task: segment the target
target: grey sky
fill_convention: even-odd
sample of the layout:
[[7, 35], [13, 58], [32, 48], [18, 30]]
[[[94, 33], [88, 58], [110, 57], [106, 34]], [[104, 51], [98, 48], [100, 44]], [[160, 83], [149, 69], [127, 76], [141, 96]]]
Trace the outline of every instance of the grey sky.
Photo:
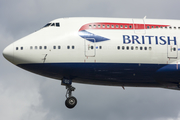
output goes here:
[[[64, 104], [66, 91], [64, 86], [61, 86], [60, 81], [55, 80], [32, 74], [21, 69], [13, 65], [4, 59], [2, 55], [0, 57], [0, 103], [0, 119], [5, 120], [60, 120], [64, 119], [69, 120], [100, 120], [98, 119], [107, 120], [112, 119], [135, 120], [180, 120], [180, 91], [155, 88], [127, 88], [124, 90], [120, 87], [98, 86], [78, 84], [72, 84], [76, 87], [76, 91], [72, 94], [79, 100], [77, 106], [71, 110], [67, 109]], [[9, 44], [20, 38], [21, 38], [39, 29], [53, 19], [64, 17], [111, 17], [134, 18], [143, 18], [145, 15], [147, 18], [164, 19], [180, 19], [179, 10], [180, 12], [180, 0], [125, 0], [78, 0], [67, 0], [65, 1], [59, 0], [0, 0], [0, 43], [0, 52]]]

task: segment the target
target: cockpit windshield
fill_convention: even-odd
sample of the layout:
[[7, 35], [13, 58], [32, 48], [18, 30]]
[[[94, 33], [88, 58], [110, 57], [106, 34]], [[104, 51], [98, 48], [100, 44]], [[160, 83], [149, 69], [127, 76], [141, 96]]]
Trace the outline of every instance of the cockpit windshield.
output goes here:
[[47, 23], [43, 28], [52, 26], [55, 27], [60, 27], [60, 23]]
[[49, 23], [44, 26], [45, 27], [47, 27], [51, 25], [51, 23]]

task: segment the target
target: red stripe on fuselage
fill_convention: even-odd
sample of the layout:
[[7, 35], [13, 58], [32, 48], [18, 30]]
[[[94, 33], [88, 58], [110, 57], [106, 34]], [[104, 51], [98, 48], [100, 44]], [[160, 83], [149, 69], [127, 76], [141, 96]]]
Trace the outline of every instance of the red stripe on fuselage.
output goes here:
[[165, 25], [149, 24], [141, 24], [125, 23], [89, 23], [84, 25], [80, 28], [80, 29], [79, 31], [91, 29], [104, 29], [108, 30], [106, 29], [114, 30], [118, 30], [122, 29], [126, 30], [127, 28], [127, 30], [140, 29], [155, 29], [163, 27], [166, 27], [170, 25]]

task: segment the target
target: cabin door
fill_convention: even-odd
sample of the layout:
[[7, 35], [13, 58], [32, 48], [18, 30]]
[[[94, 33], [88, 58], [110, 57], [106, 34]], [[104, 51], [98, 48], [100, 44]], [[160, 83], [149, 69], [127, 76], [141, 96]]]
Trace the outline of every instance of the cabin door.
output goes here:
[[170, 45], [167, 45], [167, 57], [173, 59], [177, 59], [178, 55], [178, 49], [177, 45], [174, 45], [174, 42], [170, 42]]
[[145, 34], [146, 33], [145, 24], [145, 18], [143, 19], [132, 19], [133, 23], [134, 33], [137, 34]]
[[[85, 45], [85, 56], [88, 57], [95, 57], [96, 53], [96, 47], [95, 43], [96, 43], [94, 38], [87, 38], [84, 40], [85, 42], [84, 41]], [[89, 40], [90, 40], [90, 41], [89, 42]]]

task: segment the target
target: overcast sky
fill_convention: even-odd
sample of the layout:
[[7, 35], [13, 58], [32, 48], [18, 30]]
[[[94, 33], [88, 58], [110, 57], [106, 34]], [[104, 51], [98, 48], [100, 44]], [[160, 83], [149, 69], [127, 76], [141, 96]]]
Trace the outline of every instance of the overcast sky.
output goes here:
[[[78, 84], [72, 84], [76, 87], [76, 91], [72, 93], [78, 99], [78, 103], [75, 108], [70, 110], [65, 107], [64, 103], [66, 90], [64, 86], [61, 86], [61, 82], [53, 79], [42, 77], [20, 69], [4, 59], [0, 54], [0, 120], [112, 120], [116, 119], [123, 120], [180, 120], [180, 91], [157, 88], [134, 88], [129, 87], [124, 90], [120, 87], [98, 86]], [[0, 0], [0, 51], [2, 51], [6, 46], [15, 41], [39, 29], [53, 19], [65, 17], [109, 17], [132, 18], [142, 18], [145, 16], [152, 19], [180, 19], [180, 1], [178, 0], [63, 0]]]

